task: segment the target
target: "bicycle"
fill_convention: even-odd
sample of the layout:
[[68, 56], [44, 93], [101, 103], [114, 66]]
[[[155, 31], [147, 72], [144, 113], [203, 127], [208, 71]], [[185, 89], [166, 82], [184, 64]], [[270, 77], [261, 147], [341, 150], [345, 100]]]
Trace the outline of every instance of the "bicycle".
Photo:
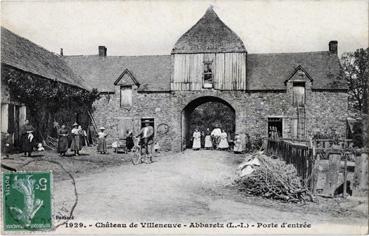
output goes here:
[[140, 138], [135, 137], [134, 140], [134, 146], [132, 149], [133, 156], [131, 160], [134, 165], [141, 164], [143, 163], [150, 164], [153, 162], [152, 159], [152, 155], [150, 154], [142, 154], [142, 149], [140, 143]]

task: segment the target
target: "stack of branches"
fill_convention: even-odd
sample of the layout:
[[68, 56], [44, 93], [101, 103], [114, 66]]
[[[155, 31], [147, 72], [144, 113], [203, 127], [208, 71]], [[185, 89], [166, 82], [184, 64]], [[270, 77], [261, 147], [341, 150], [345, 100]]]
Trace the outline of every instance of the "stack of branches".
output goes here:
[[260, 162], [260, 166], [254, 166], [254, 170], [252, 173], [239, 178], [235, 181], [239, 185], [239, 189], [249, 195], [258, 196], [290, 202], [305, 202], [306, 200], [313, 201], [313, 197], [309, 190], [302, 185], [301, 177], [298, 177], [297, 172], [294, 166], [290, 164], [287, 164], [283, 161], [269, 157], [261, 153], [253, 154], [253, 158], [257, 158]]

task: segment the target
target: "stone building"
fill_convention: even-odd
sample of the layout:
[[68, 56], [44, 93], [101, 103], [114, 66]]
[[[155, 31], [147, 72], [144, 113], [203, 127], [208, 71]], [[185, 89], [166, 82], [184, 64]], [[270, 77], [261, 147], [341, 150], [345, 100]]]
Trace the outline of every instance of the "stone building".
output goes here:
[[26, 119], [31, 119], [29, 109], [26, 105], [19, 101], [22, 100], [13, 94], [9, 88], [8, 79], [15, 78], [21, 80], [30, 80], [35, 79], [41, 81], [52, 81], [61, 85], [74, 87], [86, 90], [88, 86], [83, 80], [74, 73], [60, 56], [54, 54], [28, 40], [17, 35], [5, 28], [1, 26], [1, 134], [9, 133], [13, 144], [17, 144], [20, 137], [19, 131]]
[[156, 139], [164, 149], [178, 151], [186, 148], [186, 141], [190, 135], [188, 126], [191, 112], [200, 105], [210, 101], [222, 103], [232, 108], [235, 114], [235, 133], [247, 133], [252, 137], [259, 135], [266, 137], [271, 129], [276, 129], [282, 138], [305, 138], [318, 131], [327, 133], [336, 132], [344, 136], [348, 105], [347, 88], [342, 79], [342, 71], [337, 54], [337, 41], [329, 42], [328, 51], [295, 53], [249, 54], [240, 38], [227, 26], [219, 18], [212, 8], [209, 8], [201, 19], [178, 39], [170, 55], [136, 56], [107, 56], [107, 47], [99, 46], [99, 55], [81, 56], [63, 56], [64, 59], [74, 72], [83, 78], [91, 87], [98, 88], [103, 96], [94, 104], [95, 108], [94, 116], [97, 124], [106, 127], [111, 140], [125, 137], [125, 129], [133, 129], [136, 133], [141, 126], [142, 119], [150, 119], [155, 129]]

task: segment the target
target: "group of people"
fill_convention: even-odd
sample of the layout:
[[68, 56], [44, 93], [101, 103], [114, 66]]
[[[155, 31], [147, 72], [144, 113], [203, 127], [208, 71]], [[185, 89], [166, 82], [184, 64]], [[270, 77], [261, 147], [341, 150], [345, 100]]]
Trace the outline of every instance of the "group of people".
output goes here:
[[[227, 134], [226, 130], [218, 127], [216, 127], [211, 131], [211, 133], [209, 128], [207, 128], [205, 132], [201, 132], [198, 128], [195, 129], [192, 137], [193, 139], [192, 149], [195, 150], [199, 150], [203, 147], [206, 149], [228, 150], [233, 143], [229, 134]], [[201, 141], [204, 140], [203, 142]]]
[[250, 136], [247, 134], [235, 134], [232, 140], [231, 134], [226, 132], [226, 130], [217, 127], [210, 131], [208, 127], [205, 132], [200, 132], [198, 128], [195, 129], [192, 138], [193, 143], [192, 144], [192, 150], [199, 150], [202, 148], [209, 150], [233, 150], [234, 153], [242, 153], [247, 150], [251, 148]]
[[[57, 151], [61, 156], [65, 156], [69, 149], [76, 156], [80, 155], [80, 150], [81, 152], [83, 146], [87, 146], [89, 143], [86, 131], [82, 129], [81, 125], [76, 122], [72, 125], [72, 129], [68, 129], [65, 124], [60, 125], [62, 126], [57, 125], [56, 129], [58, 138], [57, 141]], [[128, 130], [126, 137], [126, 145], [127, 149], [131, 150], [134, 145], [134, 138], [139, 138], [143, 153], [144, 152], [147, 154], [151, 153], [151, 146], [155, 148], [153, 144], [154, 129], [149, 123], [149, 121], [143, 121], [143, 126], [144, 126], [136, 136], [133, 135], [132, 131]], [[20, 128], [21, 138], [21, 149], [25, 156], [30, 156], [36, 146], [35, 135], [35, 131], [34, 127], [30, 124], [29, 120], [26, 120], [24, 125]], [[107, 154], [107, 144], [106, 139], [108, 135], [105, 131], [105, 127], [100, 127], [99, 132], [95, 133], [97, 140], [97, 151], [101, 154]]]
[[[69, 137], [71, 137], [71, 142], [70, 149], [76, 156], [80, 155], [80, 150], [88, 143], [86, 131], [82, 129], [81, 125], [79, 125], [75, 122], [72, 127], [70, 134], [64, 123], [58, 131], [58, 143], [57, 150], [60, 155], [64, 157], [69, 147]], [[106, 141], [107, 133], [105, 133], [105, 128], [101, 127], [99, 132], [97, 134], [98, 141], [97, 144], [97, 151], [103, 154], [107, 154], [107, 146]]]

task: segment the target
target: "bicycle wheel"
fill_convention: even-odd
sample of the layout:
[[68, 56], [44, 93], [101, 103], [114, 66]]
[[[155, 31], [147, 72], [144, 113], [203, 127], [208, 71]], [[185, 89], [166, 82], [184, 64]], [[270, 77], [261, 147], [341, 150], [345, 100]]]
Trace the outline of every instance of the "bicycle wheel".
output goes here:
[[140, 164], [142, 162], [142, 158], [140, 152], [140, 150], [139, 149], [135, 149], [134, 154], [133, 152], [132, 163], [135, 165]]

